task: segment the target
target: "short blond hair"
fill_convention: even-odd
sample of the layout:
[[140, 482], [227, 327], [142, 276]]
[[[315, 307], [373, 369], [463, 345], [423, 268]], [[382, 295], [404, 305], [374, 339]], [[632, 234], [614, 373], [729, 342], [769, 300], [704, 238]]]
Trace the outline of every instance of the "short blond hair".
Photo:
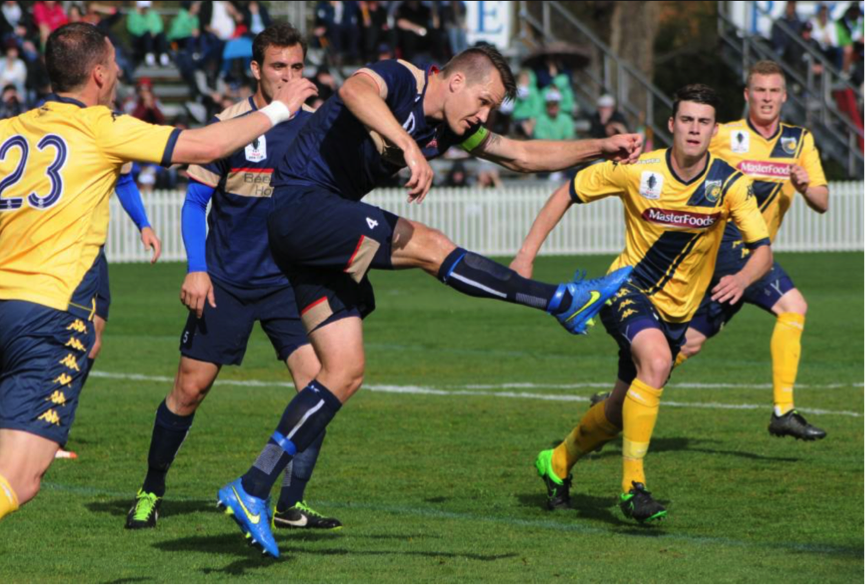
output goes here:
[[780, 75], [786, 88], [786, 80], [784, 72], [780, 65], [776, 62], [771, 60], [760, 60], [753, 64], [749, 70], [745, 86], [750, 87], [751, 82], [754, 75]]

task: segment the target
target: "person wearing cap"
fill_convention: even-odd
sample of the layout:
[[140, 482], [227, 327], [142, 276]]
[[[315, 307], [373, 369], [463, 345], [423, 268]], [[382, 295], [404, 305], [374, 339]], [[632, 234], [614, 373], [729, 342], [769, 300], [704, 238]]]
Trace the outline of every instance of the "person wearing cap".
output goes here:
[[533, 138], [545, 140], [569, 140], [575, 137], [574, 123], [572, 118], [569, 114], [562, 111], [561, 106], [562, 95], [556, 88], [551, 86], [544, 95], [545, 106], [543, 111], [538, 116], [534, 129]]
[[616, 102], [612, 95], [604, 94], [599, 97], [596, 103], [596, 112], [590, 119], [590, 136], [594, 138], [605, 138], [617, 134], [628, 133], [626, 119], [616, 108]]
[[164, 31], [164, 26], [160, 15], [152, 9], [152, 1], [137, 1], [136, 10], [127, 15], [127, 29], [132, 38], [137, 57], [143, 56], [147, 66], [154, 66], [158, 55], [160, 65], [165, 66], [169, 65], [167, 40]]

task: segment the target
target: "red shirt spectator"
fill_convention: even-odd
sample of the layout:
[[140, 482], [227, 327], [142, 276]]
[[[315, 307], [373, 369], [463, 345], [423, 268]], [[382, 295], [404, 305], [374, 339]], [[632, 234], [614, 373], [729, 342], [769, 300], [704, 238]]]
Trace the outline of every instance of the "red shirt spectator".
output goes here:
[[68, 22], [67, 16], [60, 2], [54, 1], [38, 1], [33, 8], [34, 21], [39, 29], [43, 44], [47, 39], [48, 35], [56, 29]]

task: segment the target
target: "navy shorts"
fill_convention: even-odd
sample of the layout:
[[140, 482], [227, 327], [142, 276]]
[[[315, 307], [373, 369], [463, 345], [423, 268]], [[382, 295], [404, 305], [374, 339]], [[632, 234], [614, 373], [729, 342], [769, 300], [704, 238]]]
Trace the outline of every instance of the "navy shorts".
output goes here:
[[736, 315], [745, 303], [751, 304], [769, 312], [782, 296], [796, 287], [783, 268], [776, 261], [765, 276], [747, 288], [739, 302], [735, 304], [717, 302], [711, 300], [711, 291], [723, 276], [734, 274], [742, 268], [747, 260], [747, 256], [725, 244], [718, 258], [718, 263], [709, 288], [691, 322], [692, 327], [707, 337], [713, 337]]
[[206, 300], [200, 320], [191, 310], [181, 337], [180, 349], [181, 355], [197, 360], [220, 365], [241, 365], [254, 324], [257, 320], [272, 343], [278, 360], [284, 361], [298, 348], [309, 343], [298, 314], [295, 298], [291, 286], [285, 286], [251, 289], [246, 289], [212, 278], [216, 309]]
[[606, 330], [616, 341], [619, 346], [618, 379], [629, 384], [636, 378], [636, 368], [630, 348], [632, 341], [639, 332], [651, 328], [659, 330], [665, 335], [672, 355], [671, 367], [685, 342], [688, 323], [670, 323], [661, 319], [649, 297], [631, 285], [625, 285], [611, 300], [611, 304], [606, 305], [599, 314]]
[[24, 301], [2, 300], [0, 304], [0, 428], [24, 431], [49, 439], [61, 445], [66, 443], [74, 418], [80, 394], [87, 372], [87, 357], [95, 341], [95, 330], [92, 322], [63, 311]]
[[103, 249], [102, 248], [94, 264], [94, 266], [98, 272], [99, 283], [96, 296], [96, 310], [95, 314], [107, 322], [110, 308], [111, 298], [109, 284], [108, 263]]
[[324, 324], [350, 316], [365, 317], [375, 309], [374, 293], [367, 276], [369, 268], [392, 269], [391, 257], [393, 233], [399, 218], [394, 214], [362, 202], [345, 199], [329, 191], [315, 187], [282, 186], [274, 191], [274, 207], [267, 219], [271, 250], [278, 265], [291, 281], [304, 325], [309, 333]]

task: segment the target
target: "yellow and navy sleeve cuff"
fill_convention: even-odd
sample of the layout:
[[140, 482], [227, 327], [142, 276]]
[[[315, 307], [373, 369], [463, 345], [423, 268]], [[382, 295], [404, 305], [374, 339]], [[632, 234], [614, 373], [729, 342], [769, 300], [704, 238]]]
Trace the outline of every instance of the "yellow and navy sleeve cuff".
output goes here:
[[160, 165], [164, 167], [169, 167], [172, 163], [173, 152], [182, 129], [175, 128], [171, 133], [166, 144], [164, 152], [161, 160]]
[[764, 246], [768, 246], [772, 244], [769, 238], [763, 238], [754, 242], [746, 242], [745, 245], [749, 250], [753, 250], [759, 247]]
[[576, 177], [575, 177], [569, 181], [569, 192], [572, 202], [579, 204], [584, 204], [585, 202], [579, 195], [576, 190], [575, 185], [576, 181]]

